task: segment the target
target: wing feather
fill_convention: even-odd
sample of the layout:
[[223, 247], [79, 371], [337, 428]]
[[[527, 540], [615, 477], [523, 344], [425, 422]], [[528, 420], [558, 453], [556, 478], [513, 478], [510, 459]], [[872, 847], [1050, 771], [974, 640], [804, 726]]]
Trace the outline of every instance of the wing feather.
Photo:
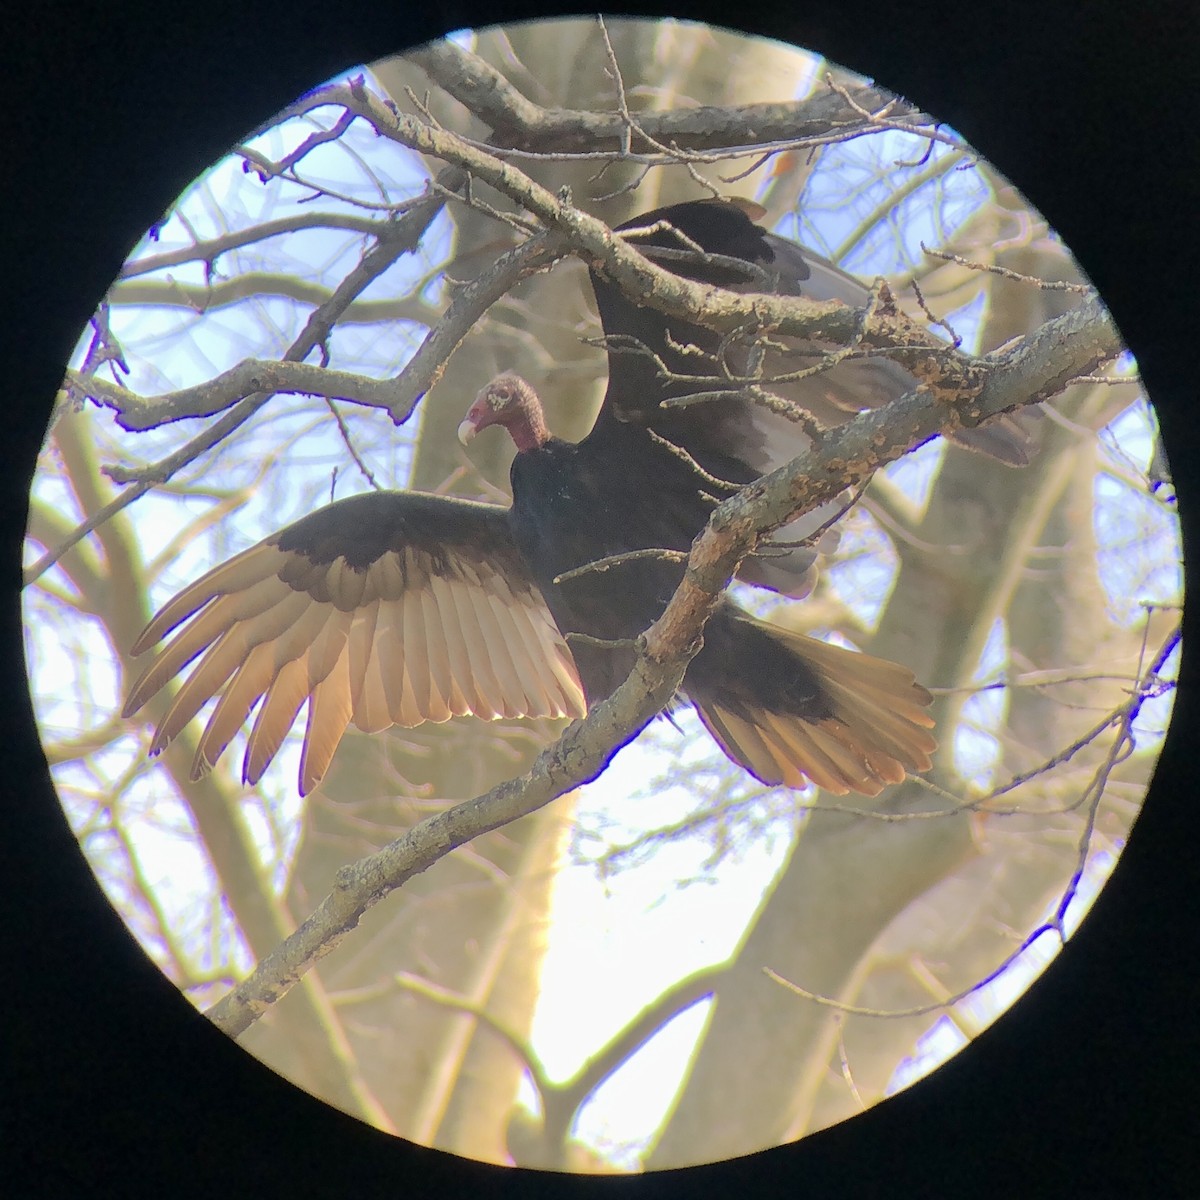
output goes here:
[[523, 650], [513, 644], [497, 611], [497, 597], [481, 583], [470, 592], [476, 622], [486, 643], [491, 666], [498, 682], [498, 692], [505, 701], [504, 716], [531, 715], [527, 691], [520, 668]]
[[755, 726], [731, 713], [713, 706], [697, 707], [703, 723], [727, 756], [747, 769], [762, 782], [772, 784], [783, 782], [775, 754], [764, 741], [759, 730]]
[[[473, 681], [480, 699], [488, 705], [496, 715], [507, 717], [521, 715], [529, 709], [522, 691], [520, 677], [512, 665], [510, 649], [498, 635], [491, 613], [489, 598], [477, 584], [464, 579], [452, 581], [451, 588], [458, 610]], [[507, 668], [498, 675], [497, 668]]]
[[504, 673], [505, 694], [513, 697], [520, 703], [522, 715], [530, 716], [546, 716], [546, 702], [540, 685], [528, 668], [524, 643], [508, 608], [496, 593], [482, 585], [472, 595], [493, 664]]
[[283, 665], [272, 682], [257, 715], [247, 745], [243, 761], [243, 781], [251, 786], [255, 785], [279, 749], [310, 694], [307, 656], [303, 654]]
[[555, 670], [555, 654], [552, 646], [546, 645], [541, 639], [532, 614], [526, 607], [511, 610], [511, 616], [526, 646], [526, 661], [537, 676], [545, 710], [540, 715], [551, 717], [559, 717], [567, 715], [561, 681]]
[[276, 673], [274, 662], [274, 649], [271, 643], [264, 641], [255, 646], [236, 671], [223, 693], [203, 733], [193, 760], [190, 777], [195, 780], [208, 773], [237, 731], [246, 720], [255, 702], [268, 690]]
[[544, 695], [547, 706], [546, 711], [530, 715], [582, 717], [586, 712], [586, 703], [573, 658], [562, 635], [538, 593], [528, 592], [517, 594], [506, 577], [496, 574], [487, 580], [488, 591], [495, 597], [494, 606], [498, 620], [511, 619], [506, 625], [510, 636], [515, 633], [523, 650], [523, 661], [538, 672], [539, 689]]
[[403, 598], [396, 618], [400, 623], [396, 635], [404, 648], [402, 667], [402, 690], [399, 706], [392, 705], [393, 718], [399, 725], [412, 728], [426, 719], [437, 722], [447, 720], [451, 715], [440, 692], [433, 684], [430, 662], [430, 648], [425, 628], [420, 594], [412, 593]]
[[378, 630], [374, 650], [368, 660], [363, 681], [355, 702], [353, 722], [357, 729], [367, 733], [382, 732], [394, 723], [391, 716], [390, 701], [383, 673], [385, 666]]
[[349, 637], [353, 613], [339, 610], [328, 604], [322, 606], [331, 612], [328, 620], [314, 641], [308, 655], [310, 688], [315, 687], [327, 677], [339, 660]]
[[351, 677], [354, 725], [363, 732], [371, 733], [380, 732], [392, 725], [389, 696], [384, 674], [385, 667], [390, 673], [396, 666], [393, 642], [390, 636], [390, 609], [385, 608], [388, 602], [375, 598], [356, 611], [350, 637]]
[[[426, 582], [419, 590], [405, 595], [403, 635], [406, 652], [404, 667], [406, 695], [411, 690], [414, 718], [407, 714], [401, 724], [413, 726], [425, 717], [439, 723], [448, 720], [452, 714], [447, 699], [449, 685], [447, 657], [440, 625], [432, 611], [432, 599]], [[431, 610], [427, 617], [426, 608]]]
[[391, 600], [381, 600], [377, 622], [373, 655], [377, 668], [386, 718], [380, 728], [401, 723], [404, 704], [405, 670], [403, 632], [403, 600], [399, 598]]
[[[451, 687], [448, 703], [454, 715], [476, 715], [491, 719], [502, 715], [478, 694], [471, 666], [471, 654], [466, 640], [472, 635], [473, 619], [467, 619], [465, 630], [454, 580], [433, 574], [430, 580], [430, 588], [444, 636], [444, 643], [450, 670]], [[474, 631], [477, 640], [479, 635], [476, 627]]]
[[217, 701], [199, 741], [192, 768], [197, 775], [210, 770], [259, 703], [243, 756], [242, 778], [251, 785], [261, 778], [307, 701], [300, 784], [302, 794], [319, 785], [349, 724], [369, 732], [462, 716], [579, 715], [583, 699], [571, 655], [510, 535], [505, 511], [494, 506], [412, 493], [373, 492], [329, 505], [205, 574], [162, 607], [134, 644], [138, 653], [174, 634], [130, 689], [124, 712], [130, 717], [190, 666], [190, 673], [168, 705], [151, 741], [152, 754], [162, 750], [211, 698]]
[[138, 656], [216, 596], [244, 591], [256, 583], [274, 576], [284, 561], [283, 553], [268, 541], [249, 548], [206, 574], [187, 587], [161, 608], [132, 646], [131, 653]]
[[353, 708], [351, 695], [349, 646], [344, 644], [337, 660], [329, 672], [313, 690], [309, 702], [308, 720], [300, 766], [300, 794], [307, 795], [324, 776], [351, 718]]
[[559, 684], [553, 672], [553, 658], [546, 654], [546, 649], [541, 643], [531, 620], [529, 610], [523, 606], [502, 610], [514, 625], [524, 647], [523, 661], [532, 677], [531, 686], [536, 687], [542, 710], [537, 715], [552, 717], [564, 715], [559, 698]]
[[171, 639], [150, 670], [145, 673], [130, 692], [122, 714], [128, 718], [141, 708], [145, 701], [198, 656], [224, 631], [239, 622], [253, 618], [287, 598], [292, 593], [278, 578], [270, 577], [253, 582], [246, 590], [221, 596], [210, 603], [184, 628]]
[[283, 632], [300, 613], [305, 605], [304, 597], [294, 593], [252, 620], [235, 623], [215, 641], [175, 698], [163, 719], [150, 750], [151, 755], [157, 753], [182, 730], [203, 705], [219, 691], [237, 667], [255, 647]]
[[458, 631], [458, 612], [448, 595], [444, 605], [438, 605], [437, 589], [431, 577], [427, 588], [422, 588], [420, 593], [421, 611], [427, 638], [426, 645], [430, 651], [430, 686], [437, 685], [452, 716], [466, 716], [474, 711], [458, 683], [455, 672], [462, 655], [462, 637]]
[[348, 641], [351, 705], [356, 710], [372, 656], [380, 601], [375, 600], [356, 608], [352, 612], [351, 625]]

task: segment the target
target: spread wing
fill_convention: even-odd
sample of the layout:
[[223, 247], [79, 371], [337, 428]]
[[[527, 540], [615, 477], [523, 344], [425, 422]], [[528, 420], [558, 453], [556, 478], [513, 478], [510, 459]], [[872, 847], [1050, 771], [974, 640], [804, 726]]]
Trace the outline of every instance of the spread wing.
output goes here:
[[[751, 375], [752, 354], [762, 353], [760, 366], [766, 389], [807, 411], [822, 427], [835, 427], [855, 413], [880, 406], [916, 387], [918, 381], [904, 367], [883, 356], [851, 358], [799, 380], [772, 382], [773, 377], [818, 366], [836, 346], [773, 333], [760, 348], [737, 342], [723, 349], [716, 333], [638, 305], [593, 271], [592, 280], [610, 352], [610, 384], [604, 407], [619, 419], [647, 422], [662, 435], [678, 434], [703, 454], [723, 449], [760, 473], [787, 462], [808, 440], [796, 423], [774, 414], [749, 399], [727, 398], [679, 408], [660, 408], [662, 401], [717, 389], [719, 384], [662, 379], [657, 362], [635, 348], [639, 341], [679, 376], [715, 374], [714, 356], [721, 352], [735, 375]], [[815, 253], [757, 226], [748, 214], [749, 203], [703, 199], [658, 209], [618, 227], [627, 240], [658, 265], [692, 280], [741, 292], [792, 295], [862, 307], [871, 293], [864, 282]], [[1025, 464], [1035, 445], [1023, 425], [1009, 417], [960, 435], [963, 443], [1014, 465]]]
[[261, 698], [242, 762], [245, 783], [257, 783], [306, 702], [309, 708], [300, 769], [300, 792], [304, 795], [321, 781], [348, 724], [367, 732], [467, 715], [482, 717], [580, 717], [587, 710], [574, 661], [510, 535], [506, 508], [414, 493], [376, 492], [347, 498], [314, 512], [207, 573], [163, 606], [131, 648], [139, 655], [174, 631], [172, 638], [131, 688], [123, 713], [129, 718], [191, 662], [199, 660], [159, 721], [149, 753], [157, 754], [174, 739], [209, 699], [220, 696], [200, 739], [192, 770], [194, 779], [209, 771]]
[[[592, 281], [608, 346], [610, 383], [596, 428], [614, 420], [643, 425], [689, 453], [707, 473], [741, 484], [788, 462], [812, 444], [802, 425], [746, 397], [729, 395], [681, 406], [662, 403], [732, 386], [685, 377], [718, 375], [717, 355], [736, 376], [752, 376], [756, 357], [765, 389], [809, 413], [823, 428], [837, 427], [859, 411], [878, 407], [916, 388], [917, 380], [902, 366], [883, 356], [851, 358], [798, 380], [776, 381], [774, 377], [819, 366], [836, 346], [773, 334], [758, 345], [735, 341], [723, 346], [717, 333], [636, 304], [617, 287], [593, 271]], [[862, 306], [870, 296], [866, 284], [819, 256], [757, 226], [741, 203], [704, 199], [652, 211], [618, 228], [650, 260], [689, 279], [738, 291], [795, 295]], [[983, 427], [956, 435], [957, 441], [1015, 466], [1027, 463], [1035, 447], [1027, 426], [1031, 418], [1007, 415]], [[802, 595], [816, 551], [802, 548], [747, 560], [740, 577], [792, 595]], [[776, 536], [792, 544], [809, 536], [839, 512], [838, 500], [801, 517]], [[660, 364], [675, 376], [664, 379]]]

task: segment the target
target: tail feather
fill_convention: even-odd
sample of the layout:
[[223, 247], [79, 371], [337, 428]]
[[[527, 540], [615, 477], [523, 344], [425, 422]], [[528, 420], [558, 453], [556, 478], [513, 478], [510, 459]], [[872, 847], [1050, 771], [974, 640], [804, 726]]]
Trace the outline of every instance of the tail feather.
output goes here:
[[817, 726], [809, 726], [782, 718], [777, 714], [765, 713], [763, 723], [765, 738], [775, 749], [776, 755], [793, 766], [792, 776], [800, 773], [794, 769], [797, 763], [803, 763], [803, 773], [823, 788], [836, 788], [846, 773], [836, 761], [822, 749], [814, 735], [817, 731]]
[[721, 695], [692, 697], [703, 723], [727, 755], [765, 784], [801, 787], [810, 782], [839, 796], [851, 792], [874, 797], [888, 784], [900, 783], [909, 772], [928, 771], [937, 742], [930, 730], [935, 723], [926, 710], [932, 699], [907, 667], [772, 627], [782, 652], [793, 654], [812, 672], [827, 703], [826, 715], [814, 718], [738, 701], [722, 703]]
[[698, 706], [697, 710], [705, 726], [726, 755], [741, 765], [762, 782], [784, 783], [788, 786], [802, 786], [806, 782], [802, 777], [796, 783], [788, 776], [796, 773], [786, 755], [780, 761], [780, 755], [765, 741], [761, 729], [732, 713], [714, 706]]
[[934, 725], [925, 709], [904, 704], [899, 698], [846, 686], [839, 681], [830, 680], [829, 691], [836, 714], [849, 731], [876, 744], [896, 758], [912, 757], [915, 770], [927, 770], [931, 765], [930, 754], [937, 746], [936, 739], [928, 731]]
[[804, 764], [804, 772], [819, 786], [829, 790], [836, 790], [847, 785], [855, 789], [875, 787], [875, 782], [862, 756], [856, 752], [856, 748], [844, 744], [821, 724], [807, 724], [780, 714], [767, 714], [767, 720], [778, 735], [775, 740]]

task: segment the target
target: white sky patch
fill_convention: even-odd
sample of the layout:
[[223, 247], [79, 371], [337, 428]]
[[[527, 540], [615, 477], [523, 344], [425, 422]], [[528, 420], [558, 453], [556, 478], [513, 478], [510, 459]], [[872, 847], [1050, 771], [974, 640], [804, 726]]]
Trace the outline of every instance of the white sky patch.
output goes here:
[[581, 1109], [574, 1127], [575, 1135], [594, 1147], [613, 1163], [628, 1170], [635, 1170], [653, 1138], [653, 1133], [666, 1117], [685, 1079], [685, 1069], [711, 1015], [712, 1000], [701, 1000], [675, 1017], [613, 1074]]
[[923, 515], [928, 503], [937, 474], [945, 454], [946, 444], [943, 438], [936, 438], [883, 468], [886, 477], [900, 489], [915, 507], [918, 516]]
[[1183, 586], [1182, 560], [1178, 550], [1175, 514], [1157, 498], [1116, 476], [1100, 473], [1095, 478], [1093, 526], [1097, 542], [1100, 581], [1106, 592], [1109, 614], [1115, 621], [1128, 625], [1141, 621], [1146, 606], [1179, 604], [1182, 600]]
[[[534, 1025], [533, 1043], [552, 1078], [569, 1078], [589, 1054], [674, 981], [729, 957], [788, 853], [787, 842], [743, 846], [736, 861], [723, 861], [717, 868], [714, 886], [679, 887], [677, 881], [695, 876], [710, 848], [703, 839], [661, 845], [652, 855], [648, 869], [632, 868], [601, 878], [591, 863], [567, 863], [558, 878], [553, 903], [554, 920]], [[661, 768], [661, 761], [634, 744], [620, 751], [602, 777], [587, 788], [584, 804], [611, 819], [648, 830], [679, 818], [681, 804], [695, 803], [694, 797], [648, 796], [643, 791], [648, 774]], [[575, 1022], [563, 1019], [573, 1012]]]
[[[995, 772], [1001, 756], [1001, 747], [995, 733], [1002, 725], [1008, 706], [1008, 690], [1003, 687], [990, 687], [972, 694], [963, 702], [960, 724], [954, 740], [954, 766], [964, 780], [983, 791], [993, 784]], [[1003, 682], [1008, 655], [1006, 622], [998, 618], [993, 624], [971, 683], [981, 685]]]
[[868, 511], [860, 507], [843, 525], [836, 560], [825, 569], [829, 583], [856, 620], [868, 631], [875, 628], [891, 594], [897, 576], [899, 561], [891, 542]]

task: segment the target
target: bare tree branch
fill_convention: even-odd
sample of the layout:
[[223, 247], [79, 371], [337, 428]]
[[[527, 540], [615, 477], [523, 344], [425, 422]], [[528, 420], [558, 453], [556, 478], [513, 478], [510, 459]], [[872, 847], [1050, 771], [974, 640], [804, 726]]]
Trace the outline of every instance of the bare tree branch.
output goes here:
[[[817, 94], [801, 101], [721, 107], [704, 106], [639, 114], [630, 152], [674, 143], [673, 150], [735, 149], [740, 153], [761, 151], [766, 143], [809, 144], [879, 131], [879, 124], [872, 114], [889, 106], [888, 117], [905, 118], [915, 126], [932, 126], [934, 122], [913, 105], [869, 84]], [[605, 113], [539, 106], [529, 100], [483, 59], [444, 40], [411, 52], [406, 56], [420, 66], [434, 82], [493, 128], [502, 158], [508, 150], [521, 150], [542, 155], [557, 153], [608, 155], [621, 152], [631, 130], [620, 112]], [[932, 129], [921, 128], [922, 136], [932, 136]]]
[[[251, 299], [277, 297], [316, 306], [326, 303], [332, 295], [331, 287], [289, 274], [248, 271], [230, 278], [194, 285], [173, 279], [132, 279], [114, 286], [108, 297], [111, 306], [154, 306], [185, 308], [200, 315]], [[338, 324], [376, 324], [404, 320], [430, 325], [441, 316], [434, 306], [416, 296], [362, 301], [349, 304]]]
[[[389, 409], [392, 380], [374, 380], [360, 374], [336, 370], [309, 363], [290, 361], [247, 359], [202, 384], [154, 396], [144, 396], [97, 377], [90, 377], [68, 370], [64, 386], [71, 399], [88, 398], [116, 413], [117, 425], [128, 431], [145, 431], [184, 419], [211, 416], [253, 395], [289, 393], [352, 401], [368, 407]], [[160, 466], [142, 474], [154, 475], [157, 483], [161, 470]], [[122, 471], [120, 481], [129, 475]]]
[[[303, 329], [284, 355], [285, 362], [299, 363], [327, 339], [334, 325], [347, 305], [401, 256], [414, 250], [444, 203], [440, 198], [431, 194], [402, 217], [384, 227], [376, 243], [347, 275], [329, 300], [311, 313]], [[144, 476], [78, 526], [67, 540], [42, 556], [23, 573], [23, 585], [36, 580], [72, 546], [155, 486], [171, 478], [176, 472], [219, 443], [239, 427], [270, 399], [272, 393], [258, 391], [245, 396], [207, 429], [148, 470]]]
[[134, 258], [125, 263], [118, 275], [118, 280], [126, 280], [192, 262], [202, 262], [210, 272], [218, 258], [229, 251], [274, 237], [309, 229], [341, 229], [376, 236], [380, 233], [379, 219], [344, 213], [310, 211], [264, 221], [242, 230], [235, 230], [207, 239], [196, 241], [193, 245]]
[[[859, 347], [884, 348], [926, 384], [957, 391], [979, 387], [978, 361], [957, 352], [897, 309], [886, 286], [878, 284], [864, 310], [773, 295], [743, 295], [692, 283], [646, 260], [599, 221], [552, 194], [519, 171], [455, 135], [393, 111], [359, 85], [323, 88], [323, 103], [338, 103], [368, 120], [384, 135], [461, 167], [517, 200], [548, 225], [547, 233], [517, 246], [462, 290], [395, 381], [377, 381], [306, 364], [301, 361], [318, 340], [305, 332], [279, 364], [248, 360], [207, 383], [155, 398], [142, 397], [106, 382], [69, 373], [68, 392], [74, 397], [88, 396], [116, 410], [123, 428], [144, 429], [185, 417], [207, 416], [238, 403], [221, 430], [215, 427], [179, 454], [180, 465], [225, 436], [271, 395], [284, 389], [388, 409], [397, 424], [407, 419], [418, 399], [437, 381], [447, 359], [482, 315], [519, 280], [545, 267], [567, 252], [578, 254], [641, 301], [666, 312], [699, 321], [727, 334], [758, 327], [831, 340], [844, 346], [834, 357], [860, 352]], [[315, 315], [345, 310], [347, 290], [362, 290], [350, 275]], [[179, 466], [159, 463], [138, 485], [160, 482]]]
[[[450, 355], [493, 304], [522, 279], [537, 272], [562, 255], [561, 240], [542, 233], [507, 252], [477, 278], [463, 287], [398, 376], [384, 381], [299, 361], [290, 355], [279, 361], [247, 359], [203, 384], [148, 398], [98, 378], [68, 370], [65, 389], [72, 399], [89, 398], [116, 411], [118, 424], [130, 431], [147, 430], [182, 419], [213, 415], [253, 397], [258, 404], [281, 392], [311, 395], [387, 410], [397, 425], [407, 420], [420, 397], [436, 383]], [[161, 463], [138, 475], [156, 483], [165, 481]]]
[[[433, 1003], [470, 1015], [507, 1045], [530, 1076], [540, 1099], [543, 1117], [535, 1138], [530, 1136], [519, 1165], [548, 1167], [565, 1165], [563, 1152], [573, 1121], [587, 1100], [616, 1070], [675, 1017], [700, 1000], [715, 993], [727, 969], [724, 965], [697, 970], [665, 990], [628, 1021], [604, 1046], [591, 1055], [570, 1079], [558, 1084], [549, 1078], [541, 1061], [528, 1044], [475, 1000], [405, 971], [393, 977], [394, 984]], [[536, 1162], [530, 1159], [529, 1151], [536, 1153]]]
[[388, 404], [394, 422], [400, 424], [410, 415], [417, 402], [440, 378], [447, 360], [490, 306], [506, 294], [518, 281], [542, 270], [567, 252], [562, 239], [547, 234], [533, 236], [498, 258], [495, 264], [461, 290], [447, 309], [441, 321], [431, 329], [416, 352], [394, 382]]
[[921, 249], [928, 256], [959, 265], [975, 271], [993, 274], [1008, 279], [1029, 284], [1042, 290], [1053, 291], [1067, 291], [1085, 295], [1095, 295], [1095, 290], [1090, 284], [1059, 280], [1047, 280], [1014, 271], [996, 264], [979, 263], [949, 252], [931, 249], [922, 242]]

